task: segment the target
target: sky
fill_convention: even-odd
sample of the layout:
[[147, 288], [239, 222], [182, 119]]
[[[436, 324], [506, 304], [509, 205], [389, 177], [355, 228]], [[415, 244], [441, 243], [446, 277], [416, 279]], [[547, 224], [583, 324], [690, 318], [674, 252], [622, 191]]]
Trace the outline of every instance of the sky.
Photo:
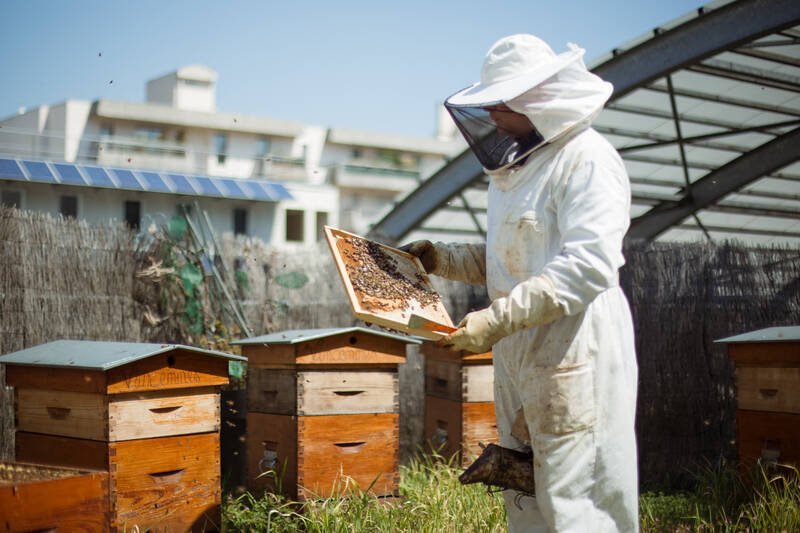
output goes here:
[[202, 64], [218, 71], [216, 111], [283, 119], [329, 128], [343, 128], [417, 136], [435, 135], [437, 108], [446, 97], [478, 80], [484, 54], [498, 38], [517, 33], [533, 33], [548, 42], [557, 54], [566, 50], [569, 41], [586, 49], [585, 60], [587, 64], [615, 48], [707, 3], [695, 0], [497, 0], [481, 2], [470, 0], [320, 1], [192, 0], [1, 0], [0, 9], [0, 119], [19, 113], [19, 109], [60, 103], [68, 99], [89, 100], [103, 99], [144, 102], [146, 82], [191, 64]]

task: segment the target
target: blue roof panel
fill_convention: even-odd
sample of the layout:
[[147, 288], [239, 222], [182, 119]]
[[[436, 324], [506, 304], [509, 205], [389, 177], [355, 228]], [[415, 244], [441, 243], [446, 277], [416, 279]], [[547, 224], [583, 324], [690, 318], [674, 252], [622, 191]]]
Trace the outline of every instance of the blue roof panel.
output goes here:
[[257, 182], [249, 180], [242, 183], [242, 187], [253, 199], [264, 200], [274, 200], [271, 193], [266, 190]]
[[198, 185], [200, 186], [202, 194], [212, 196], [224, 196], [223, 194], [216, 186], [211, 180], [210, 178], [206, 177], [194, 176], [193, 178]]
[[0, 159], [0, 177], [17, 179], [24, 180], [26, 179], [22, 171], [16, 161], [12, 159]]
[[175, 192], [181, 193], [185, 194], [196, 195], [197, 193], [185, 176], [178, 174], [168, 174], [167, 176], [172, 182], [174, 186]]
[[61, 179], [61, 183], [73, 185], [85, 185], [87, 184], [75, 165], [59, 163], [53, 163]]
[[227, 179], [218, 178], [218, 181], [221, 182], [228, 192], [227, 196], [238, 198], [248, 199], [250, 198], [238, 185], [235, 180], [231, 179]]
[[117, 178], [120, 184], [120, 187], [124, 189], [143, 190], [142, 186], [135, 176], [132, 171], [124, 169], [111, 169], [111, 171]]
[[115, 187], [115, 185], [107, 173], [105, 169], [99, 167], [85, 166], [83, 168], [89, 178], [90, 185], [102, 187]]
[[164, 181], [159, 174], [153, 172], [139, 171], [139, 175], [145, 179], [146, 186], [148, 191], [165, 192], [173, 192]]
[[55, 177], [46, 163], [37, 161], [24, 161], [22, 162], [25, 167], [31, 180], [50, 183], [56, 183]]

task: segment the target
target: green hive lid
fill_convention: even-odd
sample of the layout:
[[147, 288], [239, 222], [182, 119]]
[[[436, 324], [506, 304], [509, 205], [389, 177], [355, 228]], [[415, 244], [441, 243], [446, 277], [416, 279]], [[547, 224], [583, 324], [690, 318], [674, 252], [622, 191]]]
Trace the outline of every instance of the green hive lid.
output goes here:
[[393, 334], [368, 328], [358, 327], [347, 327], [345, 328], [329, 328], [297, 330], [287, 330], [251, 338], [243, 339], [231, 342], [231, 344], [239, 345], [262, 344], [294, 344], [341, 334], [360, 332], [393, 339], [408, 343], [421, 344], [421, 338]]
[[746, 343], [769, 342], [779, 342], [796, 341], [800, 340], [800, 326], [782, 326], [780, 327], [771, 327], [716, 340], [713, 342], [724, 343]]
[[28, 365], [92, 369], [104, 371], [155, 355], [178, 349], [232, 360], [247, 361], [245, 357], [227, 353], [202, 349], [178, 344], [161, 344], [68, 340], [59, 340], [0, 356], [0, 363]]

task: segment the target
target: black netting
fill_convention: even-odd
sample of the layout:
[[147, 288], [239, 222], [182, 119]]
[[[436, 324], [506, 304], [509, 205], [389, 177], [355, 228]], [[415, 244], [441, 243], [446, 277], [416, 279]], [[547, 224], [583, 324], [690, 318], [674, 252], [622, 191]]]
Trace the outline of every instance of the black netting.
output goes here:
[[474, 153], [484, 168], [491, 171], [500, 169], [517, 162], [534, 148], [543, 142], [543, 136], [532, 125], [532, 131], [524, 137], [519, 138], [511, 136], [500, 131], [487, 110], [482, 107], [444, 105]]

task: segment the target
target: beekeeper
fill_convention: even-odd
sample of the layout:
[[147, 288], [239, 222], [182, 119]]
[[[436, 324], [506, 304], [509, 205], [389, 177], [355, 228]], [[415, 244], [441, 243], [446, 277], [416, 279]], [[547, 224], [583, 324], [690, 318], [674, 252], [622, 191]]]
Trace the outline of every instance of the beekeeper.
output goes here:
[[[479, 353], [493, 349], [495, 402], [500, 446], [521, 450], [532, 448], [535, 498], [504, 490], [509, 532], [629, 532], [638, 530], [638, 474], [634, 426], [637, 385], [637, 369], [630, 308], [618, 282], [618, 270], [623, 264], [622, 241], [629, 224], [630, 187], [623, 161], [613, 147], [589, 125], [612, 93], [612, 86], [588, 71], [582, 60], [584, 50], [572, 45], [565, 53], [555, 54], [545, 42], [531, 35], [514, 35], [495, 42], [484, 59], [480, 81], [448, 98], [445, 105], [489, 177], [486, 244], [413, 242], [404, 247], [419, 257], [430, 273], [473, 284], [487, 284], [490, 307], [467, 314], [456, 331], [438, 342], [447, 347]], [[527, 435], [511, 430], [517, 415]]]

